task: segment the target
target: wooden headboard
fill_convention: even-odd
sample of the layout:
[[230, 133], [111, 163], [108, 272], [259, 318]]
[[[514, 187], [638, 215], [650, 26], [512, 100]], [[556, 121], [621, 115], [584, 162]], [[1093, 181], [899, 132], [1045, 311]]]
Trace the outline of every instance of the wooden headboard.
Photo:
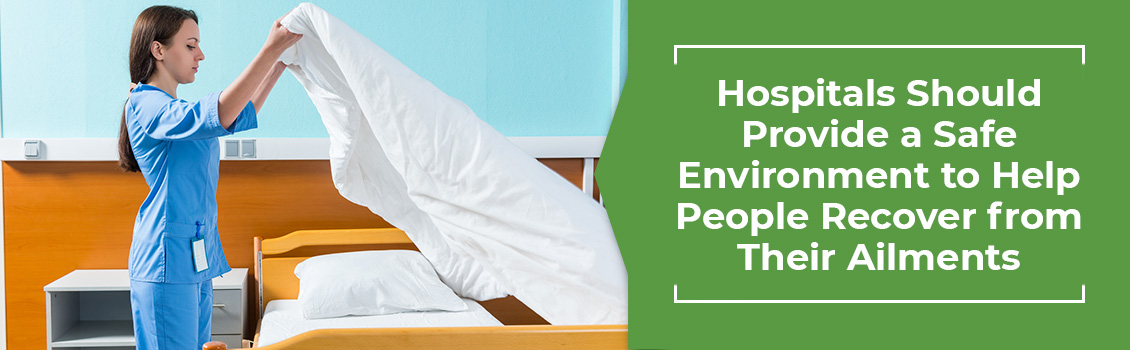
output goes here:
[[263, 293], [261, 307], [275, 299], [296, 299], [298, 295], [299, 281], [293, 272], [296, 265], [313, 256], [334, 253], [363, 250], [398, 249], [418, 250], [403, 231], [395, 228], [378, 228], [376, 229], [307, 230], [296, 231], [281, 237], [270, 239], [255, 238], [256, 254], [259, 258], [255, 265], [255, 272]]
[[[258, 258], [254, 266], [252, 279], [261, 287], [262, 300], [258, 310], [262, 310], [269, 301], [280, 299], [297, 299], [300, 282], [293, 272], [296, 265], [310, 257], [325, 254], [365, 250], [405, 249], [418, 250], [407, 235], [402, 230], [395, 228], [364, 229], [298, 230], [278, 238], [266, 239], [254, 238], [255, 254]], [[501, 322], [507, 325], [526, 325], [547, 324], [549, 323], [512, 296], [479, 303]]]

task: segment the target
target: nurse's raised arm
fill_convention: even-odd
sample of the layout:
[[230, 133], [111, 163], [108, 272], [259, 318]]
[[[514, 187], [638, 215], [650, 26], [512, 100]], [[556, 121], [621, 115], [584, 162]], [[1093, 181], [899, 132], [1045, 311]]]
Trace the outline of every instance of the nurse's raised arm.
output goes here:
[[274, 65], [266, 77], [259, 85], [251, 99], [256, 113], [261, 109], [270, 92], [277, 81], [285, 70], [287, 65], [280, 61]]
[[264, 46], [252, 61], [238, 77], [219, 96], [219, 122], [226, 129], [235, 122], [240, 113], [249, 102], [253, 102], [256, 111], [260, 108], [275, 81], [281, 73], [280, 69], [275, 68], [279, 58], [285, 50], [301, 39], [302, 35], [292, 33], [282, 26], [278, 20], [274, 22]]

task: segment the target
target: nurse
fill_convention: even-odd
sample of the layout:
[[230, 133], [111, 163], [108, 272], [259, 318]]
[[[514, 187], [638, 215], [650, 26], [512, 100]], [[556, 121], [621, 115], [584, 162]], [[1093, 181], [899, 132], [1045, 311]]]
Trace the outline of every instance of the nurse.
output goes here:
[[196, 14], [192, 11], [168, 6], [153, 6], [141, 12], [132, 31], [129, 58], [132, 87], [124, 109], [119, 139], [120, 166], [127, 171], [142, 173], [151, 191], [141, 205], [135, 221], [128, 263], [134, 330], [138, 349], [169, 349], [198, 350], [210, 339], [212, 308], [212, 279], [231, 270], [224, 255], [217, 229], [216, 191], [218, 178], [219, 149], [217, 137], [257, 127], [256, 115], [285, 67], [278, 59], [282, 52], [300, 39], [301, 35], [291, 33], [275, 21], [261, 50], [236, 79], [223, 91], [209, 94], [194, 103], [177, 98], [177, 85], [192, 83], [200, 62], [204, 59]]

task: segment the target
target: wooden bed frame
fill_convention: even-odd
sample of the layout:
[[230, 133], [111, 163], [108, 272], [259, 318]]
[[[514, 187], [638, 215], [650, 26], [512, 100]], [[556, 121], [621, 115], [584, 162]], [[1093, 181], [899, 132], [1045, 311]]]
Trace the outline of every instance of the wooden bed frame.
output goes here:
[[[510, 297], [513, 302], [483, 302], [484, 307], [502, 321], [506, 326], [476, 327], [372, 328], [340, 329], [323, 329], [306, 332], [271, 345], [255, 348], [263, 350], [308, 350], [410, 348], [430, 349], [434, 348], [483, 349], [627, 349], [627, 325], [556, 326], [547, 324], [514, 298]], [[381, 249], [407, 249], [418, 250], [403, 231], [393, 228], [377, 229], [301, 230], [273, 239], [254, 238], [256, 262], [254, 270], [259, 289], [259, 311], [269, 302], [278, 299], [297, 299], [299, 282], [293, 271], [297, 264], [310, 257], [323, 254], [351, 251]], [[523, 311], [534, 315], [532, 324], [516, 324], [506, 321], [500, 315], [521, 315]], [[253, 342], [258, 343], [262, 323], [261, 312], [255, 316], [257, 326]]]

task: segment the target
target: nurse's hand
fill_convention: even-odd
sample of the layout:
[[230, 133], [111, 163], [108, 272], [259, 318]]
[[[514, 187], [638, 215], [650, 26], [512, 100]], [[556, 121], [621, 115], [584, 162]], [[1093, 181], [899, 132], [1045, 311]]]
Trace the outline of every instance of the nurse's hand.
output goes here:
[[296, 43], [303, 36], [300, 34], [296, 34], [291, 32], [280, 24], [281, 18], [274, 22], [263, 49], [279, 55], [288, 48]]
[[277, 63], [282, 53], [288, 48], [296, 43], [303, 36], [291, 32], [281, 25], [281, 18], [275, 21], [261, 50], [243, 72], [220, 94], [218, 110], [220, 125], [228, 129], [249, 102], [253, 102], [257, 113], [274, 83], [282, 72], [282, 68]]

